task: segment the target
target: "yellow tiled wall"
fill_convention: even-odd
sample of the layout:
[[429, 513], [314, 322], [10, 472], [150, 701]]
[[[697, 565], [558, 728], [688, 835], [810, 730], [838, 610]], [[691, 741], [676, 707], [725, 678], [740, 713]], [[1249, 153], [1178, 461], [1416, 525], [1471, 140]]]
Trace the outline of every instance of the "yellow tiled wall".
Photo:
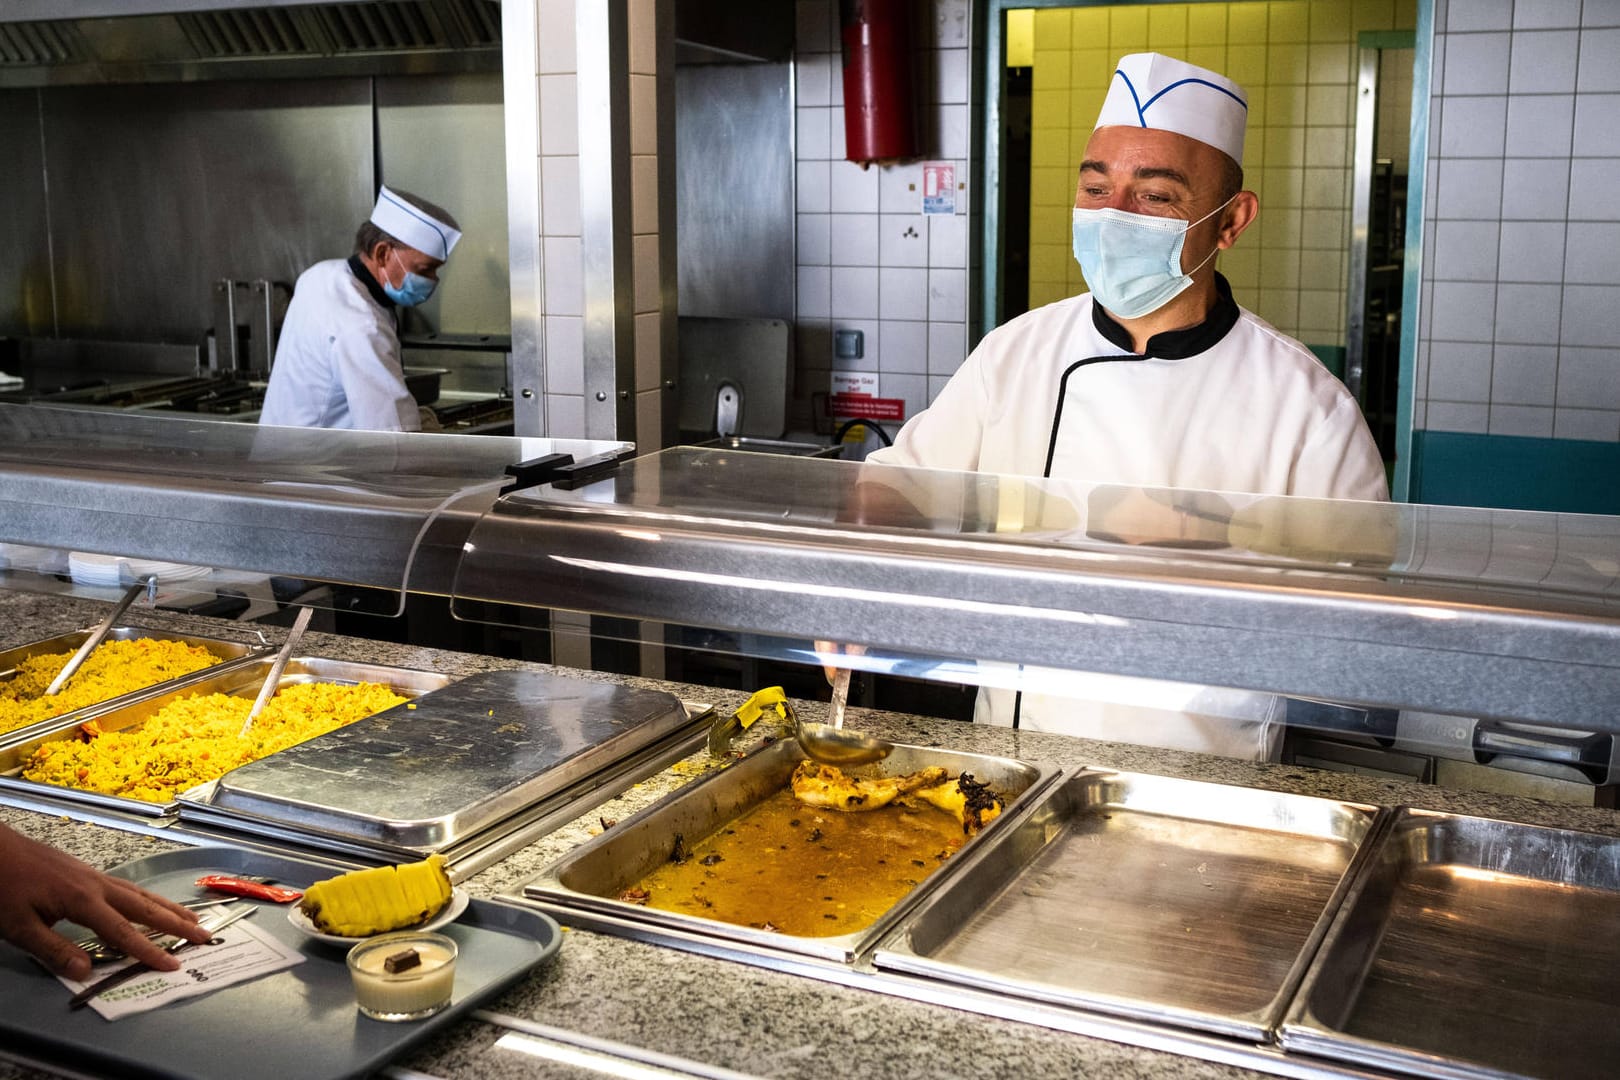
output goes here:
[[1218, 262], [1241, 304], [1308, 345], [1343, 346], [1344, 334], [1357, 33], [1415, 27], [1417, 0], [1285, 0], [1274, 2], [1153, 4], [1034, 9], [1033, 43], [1030, 302], [1031, 308], [1086, 290], [1070, 249], [1070, 218], [1078, 167], [1119, 55], [1154, 50], [1224, 73], [1244, 87], [1249, 98], [1249, 123], [1244, 153], [1245, 185], [1260, 196], [1261, 213], [1253, 226]]

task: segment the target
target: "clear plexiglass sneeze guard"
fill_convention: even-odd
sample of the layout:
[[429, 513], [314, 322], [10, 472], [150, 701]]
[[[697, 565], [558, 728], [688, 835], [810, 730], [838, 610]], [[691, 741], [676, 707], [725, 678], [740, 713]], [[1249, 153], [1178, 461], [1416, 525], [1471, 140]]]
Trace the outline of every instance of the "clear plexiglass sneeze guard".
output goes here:
[[399, 613], [406, 591], [448, 594], [466, 536], [511, 482], [507, 466], [552, 454], [568, 454], [579, 461], [626, 445], [579, 440], [454, 436], [271, 427], [110, 411], [0, 405], [0, 571], [6, 587], [112, 599], [139, 581], [157, 580], [143, 603], [196, 608], [209, 597], [245, 596], [269, 606], [292, 599], [305, 606], [339, 605], [385, 615]]
[[[546, 606], [633, 621], [625, 635], [662, 644], [679, 638], [669, 627], [696, 628], [701, 647], [749, 656], [1076, 697], [1156, 694], [1153, 704], [1242, 720], [1276, 719], [1260, 692], [1360, 706], [1481, 717], [1594, 732], [1620, 728], [1620, 518], [1120, 487], [677, 447], [622, 464], [613, 476], [577, 490], [529, 489], [505, 497], [475, 526], [459, 569], [453, 607], [461, 617], [500, 620], [499, 604]], [[1080, 673], [1178, 682], [1155, 687]]]
[[[371, 611], [398, 612], [404, 591], [451, 594], [458, 618], [500, 622], [513, 605], [597, 614], [593, 629], [649, 642], [1027, 692], [1107, 699], [1110, 694], [1237, 720], [1275, 719], [1270, 694], [1315, 701], [1439, 716], [1430, 727], [1440, 742], [1457, 738], [1453, 715], [1565, 729], [1573, 756], [1609, 753], [1578, 744], [1582, 733], [1620, 731], [1620, 518], [1146, 489], [910, 469], [720, 449], [678, 448], [623, 462], [604, 479], [574, 488], [511, 488], [508, 466], [558, 452], [580, 461], [627, 454], [625, 443], [283, 429], [115, 412], [0, 405], [0, 584], [113, 599], [154, 571], [159, 583], [142, 604], [200, 592], [264, 594], [267, 584], [327, 584], [373, 595]], [[271, 610], [290, 599], [284, 588], [262, 599]], [[316, 587], [293, 603], [330, 603]]]

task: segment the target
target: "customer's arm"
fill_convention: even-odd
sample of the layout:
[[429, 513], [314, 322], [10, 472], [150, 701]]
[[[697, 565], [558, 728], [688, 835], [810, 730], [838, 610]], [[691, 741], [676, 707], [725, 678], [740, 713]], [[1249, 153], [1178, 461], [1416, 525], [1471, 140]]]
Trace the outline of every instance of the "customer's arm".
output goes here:
[[146, 939], [142, 926], [201, 942], [209, 939], [193, 912], [126, 881], [103, 873], [65, 853], [0, 825], [0, 867], [4, 867], [4, 882], [0, 884], [0, 937], [35, 955], [56, 973], [81, 980], [89, 975], [92, 963], [87, 955], [51, 928], [58, 920], [69, 919], [95, 932], [105, 941], [157, 969], [174, 970], [179, 962]]

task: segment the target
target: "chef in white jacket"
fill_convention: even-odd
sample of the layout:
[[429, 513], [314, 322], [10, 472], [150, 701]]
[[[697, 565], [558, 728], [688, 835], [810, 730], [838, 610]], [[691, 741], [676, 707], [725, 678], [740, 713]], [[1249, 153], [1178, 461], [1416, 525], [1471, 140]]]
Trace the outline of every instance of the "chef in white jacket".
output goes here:
[[[891, 447], [870, 454], [868, 462], [1049, 477], [1098, 483], [1361, 500], [1387, 500], [1384, 467], [1355, 400], [1306, 348], [1238, 305], [1215, 267], [1216, 253], [1234, 244], [1259, 212], [1256, 195], [1242, 189], [1241, 165], [1247, 107], [1242, 88], [1219, 74], [1155, 53], [1121, 58], [1081, 165], [1072, 226], [1073, 249], [1091, 291], [1024, 314], [987, 335], [929, 407], [906, 424]], [[1280, 737], [1275, 698], [1226, 690], [1106, 676], [1083, 676], [1070, 686], [1080, 699], [985, 688], [979, 695], [975, 719], [991, 723], [1256, 759], [1272, 756]]]
[[269, 384], [259, 422], [268, 425], [420, 432], [424, 420], [405, 383], [397, 325], [397, 308], [425, 303], [437, 286], [438, 274], [462, 234], [448, 212], [414, 195], [383, 186], [368, 221], [357, 230], [354, 255], [315, 263], [298, 278], [275, 352]]

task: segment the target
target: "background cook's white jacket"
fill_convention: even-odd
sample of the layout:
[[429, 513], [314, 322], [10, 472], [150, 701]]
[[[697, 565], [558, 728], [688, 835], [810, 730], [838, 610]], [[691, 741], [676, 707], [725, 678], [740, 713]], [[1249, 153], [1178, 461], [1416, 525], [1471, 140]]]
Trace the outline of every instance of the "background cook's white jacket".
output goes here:
[[[1142, 358], [1109, 341], [1096, 327], [1089, 293], [1029, 312], [988, 334], [927, 410], [911, 418], [890, 447], [870, 454], [868, 461], [935, 468], [1053, 477], [1087, 482], [1360, 500], [1388, 499], [1383, 463], [1352, 396], [1308, 350], [1244, 309], [1228, 333], [1206, 350], [1181, 359]], [[1071, 683], [1086, 699], [1024, 693], [1017, 712], [1021, 728], [1260, 759], [1272, 756], [1280, 735], [1273, 696], [1104, 675], [1083, 675]], [[981, 689], [975, 716], [979, 721], [1010, 725], [1017, 695], [1007, 690]], [[1061, 394], [1062, 410], [1057, 439], [1051, 430]], [[1088, 363], [1068, 371], [1078, 362], [1113, 355], [1123, 359]]]
[[393, 313], [373, 297], [342, 258], [315, 263], [298, 278], [277, 345], [260, 424], [368, 430], [421, 431], [419, 410], [405, 383]]

